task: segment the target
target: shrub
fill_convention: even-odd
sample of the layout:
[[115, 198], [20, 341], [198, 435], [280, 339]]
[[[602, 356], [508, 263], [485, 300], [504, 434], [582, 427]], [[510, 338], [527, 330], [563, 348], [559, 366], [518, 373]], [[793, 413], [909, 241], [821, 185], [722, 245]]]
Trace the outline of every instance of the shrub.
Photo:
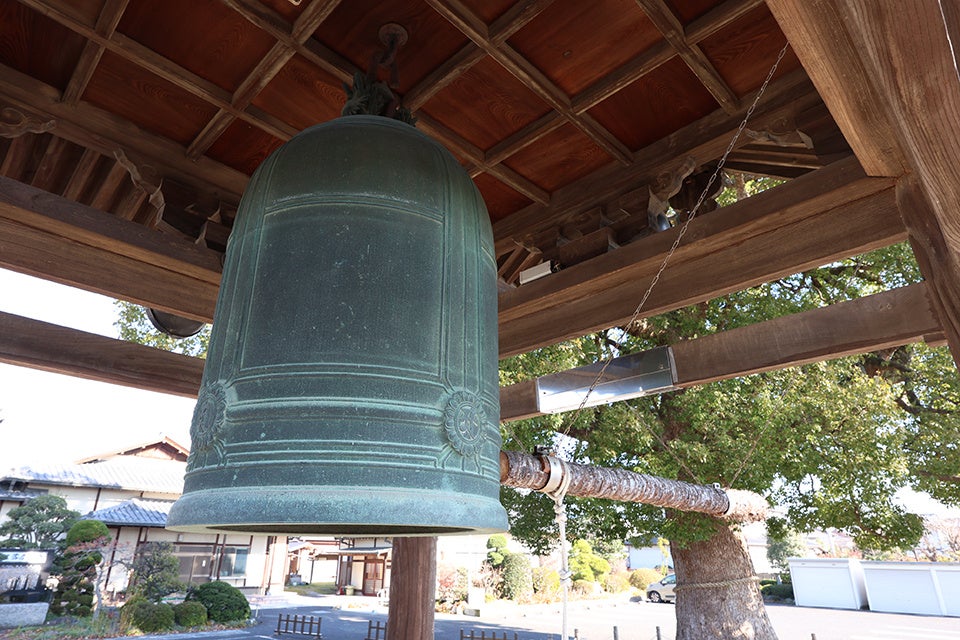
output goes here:
[[507, 600], [526, 601], [533, 592], [531, 567], [529, 561], [524, 554], [509, 554], [504, 557], [503, 564], [503, 595]]
[[179, 561], [173, 554], [173, 545], [168, 542], [151, 542], [145, 544], [139, 549], [133, 562], [131, 582], [129, 587], [131, 592], [143, 596], [149, 601], [159, 603], [165, 596], [183, 589], [185, 585], [179, 580]]
[[603, 581], [610, 570], [610, 564], [602, 557], [594, 553], [588, 541], [579, 538], [573, 544], [570, 551], [569, 568], [573, 575], [574, 580]]
[[505, 535], [501, 534], [496, 534], [489, 537], [486, 546], [488, 550], [487, 557], [487, 563], [494, 567], [498, 567], [503, 564], [505, 556], [510, 554], [507, 548], [507, 539]]
[[557, 570], [544, 567], [539, 567], [532, 570], [532, 585], [534, 593], [538, 595], [542, 601], [548, 601], [555, 597], [560, 591], [561, 587], [561, 581], [559, 573]]
[[85, 542], [91, 542], [103, 538], [110, 538], [110, 534], [109, 530], [105, 524], [98, 520], [80, 520], [71, 527], [66, 537], [65, 546], [70, 547]]
[[610, 593], [620, 593], [629, 589], [631, 585], [627, 576], [623, 573], [614, 573], [607, 576], [606, 577], [603, 584], [604, 590]]
[[794, 597], [793, 585], [790, 583], [782, 583], [780, 584], [772, 584], [764, 585], [761, 589], [761, 593], [765, 596], [781, 599], [793, 599]]
[[572, 590], [578, 594], [588, 596], [594, 594], [597, 586], [597, 583], [591, 580], [578, 579], [573, 581], [572, 586]]
[[207, 622], [207, 611], [205, 607], [201, 602], [195, 601], [185, 601], [173, 606], [173, 608], [176, 624], [183, 627], [195, 627], [203, 625]]
[[644, 592], [649, 585], [660, 580], [662, 576], [658, 570], [646, 568], [640, 568], [629, 573], [629, 581], [632, 586]]
[[244, 596], [236, 587], [220, 581], [215, 581], [202, 584], [190, 590], [186, 596], [186, 601], [197, 601], [204, 605], [207, 611], [208, 618], [213, 622], [223, 623], [249, 619], [250, 614], [249, 604]]
[[134, 596], [126, 601], [120, 609], [120, 629], [125, 632], [134, 628], [133, 617], [134, 612], [140, 605], [148, 603], [146, 599], [140, 596]]
[[468, 578], [466, 569], [462, 567], [455, 567], [445, 564], [439, 564], [437, 568], [437, 583], [436, 600], [450, 603], [465, 600], [467, 596]]
[[66, 537], [63, 550], [55, 559], [53, 572], [60, 574], [60, 580], [51, 602], [50, 611], [55, 615], [89, 616], [93, 612], [94, 584], [98, 578], [98, 567], [104, 558], [100, 550], [110, 541], [109, 531], [105, 524], [97, 520], [80, 520], [71, 527]]
[[155, 604], [148, 601], [145, 601], [138, 604], [133, 610], [131, 616], [131, 622], [134, 627], [145, 633], [150, 633], [158, 631], [173, 629], [175, 618], [173, 607], [168, 604]]

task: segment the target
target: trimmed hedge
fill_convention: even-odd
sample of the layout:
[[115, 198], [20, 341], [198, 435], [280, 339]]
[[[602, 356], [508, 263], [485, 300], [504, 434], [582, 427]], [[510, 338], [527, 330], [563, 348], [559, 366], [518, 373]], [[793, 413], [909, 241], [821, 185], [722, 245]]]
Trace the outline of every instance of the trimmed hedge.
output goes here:
[[203, 625], [207, 622], [207, 612], [206, 608], [201, 602], [195, 601], [185, 601], [173, 606], [174, 613], [176, 624], [183, 627], [195, 627]]
[[250, 618], [250, 609], [249, 604], [244, 595], [235, 587], [220, 580], [202, 584], [190, 590], [187, 595], [186, 601], [197, 601], [204, 605], [209, 620], [220, 623], [226, 623], [244, 620]]
[[649, 585], [660, 580], [663, 576], [659, 571], [649, 568], [640, 568], [630, 572], [629, 579], [630, 585], [644, 592]]
[[765, 596], [783, 599], [794, 599], [793, 583], [782, 583], [780, 584], [770, 584], [762, 586], [761, 591], [762, 595]]
[[142, 602], [135, 607], [132, 612], [131, 619], [132, 625], [144, 633], [149, 633], [172, 629], [175, 623], [175, 616], [173, 607], [167, 603], [157, 604], [149, 602]]

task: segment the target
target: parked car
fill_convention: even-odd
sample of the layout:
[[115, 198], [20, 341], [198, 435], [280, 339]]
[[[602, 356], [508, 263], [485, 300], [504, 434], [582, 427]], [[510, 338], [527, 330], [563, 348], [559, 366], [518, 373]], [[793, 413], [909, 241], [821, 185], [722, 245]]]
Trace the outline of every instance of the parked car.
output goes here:
[[649, 585], [646, 593], [648, 601], [656, 603], [674, 601], [676, 598], [675, 592], [676, 580], [676, 574], [669, 574], [660, 581]]

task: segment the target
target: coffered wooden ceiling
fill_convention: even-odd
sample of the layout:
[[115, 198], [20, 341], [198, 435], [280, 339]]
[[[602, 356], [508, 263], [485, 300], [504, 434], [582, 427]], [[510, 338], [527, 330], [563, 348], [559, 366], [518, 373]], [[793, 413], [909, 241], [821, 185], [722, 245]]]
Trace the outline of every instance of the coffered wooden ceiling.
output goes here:
[[[884, 55], [857, 29], [891, 21], [888, 4], [837, 0], [799, 9], [784, 0], [251, 0], [3, 0], [0, 11], [0, 265], [198, 319], [211, 320], [221, 261], [239, 201], [251, 173], [268, 154], [304, 127], [338, 117], [345, 96], [342, 85], [368, 66], [381, 45], [378, 34], [383, 24], [399, 23], [410, 36], [398, 52], [399, 94], [419, 119], [417, 127], [446, 146], [469, 171], [486, 202], [494, 227], [500, 284], [500, 354], [508, 356], [628, 319], [678, 230], [655, 232], [647, 222], [670, 203], [683, 221], [781, 54], [777, 67], [726, 163], [726, 170], [788, 178], [788, 184], [730, 207], [702, 209], [643, 313], [658, 313], [908, 238], [895, 186], [916, 167], [903, 134], [888, 144], [908, 160], [876, 167], [873, 143], [898, 116], [887, 111], [870, 120], [857, 105], [864, 94], [886, 100], [899, 88], [872, 67], [909, 50], [914, 34], [931, 28], [936, 0], [913, 0], [915, 25]], [[521, 286], [520, 271], [551, 260], [559, 272]], [[952, 240], [943, 238], [935, 202], [931, 230], [953, 256]], [[944, 57], [953, 47], [936, 36], [930, 55]], [[944, 293], [935, 303], [941, 318], [952, 304]], [[871, 72], [844, 79], [846, 63]], [[914, 191], [930, 198], [923, 175]], [[953, 105], [952, 84], [942, 102]]]

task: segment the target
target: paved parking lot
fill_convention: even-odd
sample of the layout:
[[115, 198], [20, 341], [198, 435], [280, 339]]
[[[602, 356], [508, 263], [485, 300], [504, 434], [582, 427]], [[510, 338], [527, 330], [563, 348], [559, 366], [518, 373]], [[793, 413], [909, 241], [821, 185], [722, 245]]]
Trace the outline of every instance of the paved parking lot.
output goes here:
[[[960, 618], [918, 616], [773, 605], [767, 609], [781, 640], [812, 640], [815, 634], [816, 640], [960, 640]], [[188, 640], [206, 638], [222, 640], [278, 639], [274, 632], [279, 614], [291, 614], [321, 616], [324, 640], [366, 640], [369, 620], [386, 622], [386, 608], [377, 604], [375, 599], [326, 596], [317, 598], [292, 597], [287, 605], [261, 609], [259, 613], [260, 624], [244, 630], [161, 636], [170, 640]], [[619, 640], [656, 640], [658, 626], [662, 640], [673, 640], [675, 633], [674, 605], [654, 604], [623, 598], [612, 598], [605, 600], [572, 602], [568, 610], [568, 632], [572, 635], [576, 628], [582, 640], [613, 640], [615, 626]], [[460, 640], [460, 632], [485, 631], [488, 640], [492, 632], [521, 640], [560, 640], [562, 610], [558, 604], [520, 606], [509, 603], [495, 603], [481, 610], [481, 618], [437, 614], [435, 640]], [[278, 638], [297, 639], [296, 635], [283, 635]]]

